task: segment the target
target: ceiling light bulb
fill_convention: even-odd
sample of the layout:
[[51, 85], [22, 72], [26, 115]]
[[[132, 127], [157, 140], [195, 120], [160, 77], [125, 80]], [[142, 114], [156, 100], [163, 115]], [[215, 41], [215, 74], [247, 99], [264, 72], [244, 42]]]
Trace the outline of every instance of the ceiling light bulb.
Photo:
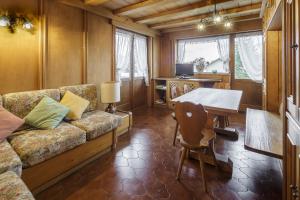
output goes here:
[[224, 25], [226, 28], [230, 28], [232, 25], [232, 23], [228, 21], [227, 22], [226, 21]]
[[202, 23], [201, 23], [197, 25], [197, 29], [200, 30], [204, 30], [205, 29], [205, 25]]
[[220, 23], [222, 21], [222, 17], [219, 15], [215, 15], [213, 21], [216, 23]]
[[1, 16], [0, 19], [0, 26], [3, 27], [9, 26], [10, 23], [8, 18], [5, 16]]
[[33, 28], [33, 24], [31, 22], [27, 21], [28, 22], [24, 22], [23, 27], [25, 29], [29, 30]]

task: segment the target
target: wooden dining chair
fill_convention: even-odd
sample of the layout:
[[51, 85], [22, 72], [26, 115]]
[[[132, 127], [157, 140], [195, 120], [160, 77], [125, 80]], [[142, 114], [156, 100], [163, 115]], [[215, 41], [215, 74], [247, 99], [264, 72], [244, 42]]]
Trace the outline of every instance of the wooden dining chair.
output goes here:
[[177, 180], [181, 179], [180, 178], [182, 168], [186, 155], [188, 151], [193, 151], [198, 153], [198, 157], [200, 164], [200, 169], [205, 191], [207, 192], [207, 188], [205, 176], [205, 172], [203, 159], [205, 155], [206, 150], [210, 150], [210, 146], [215, 137], [215, 132], [211, 129], [207, 129], [206, 126], [208, 116], [207, 112], [202, 105], [198, 105], [188, 102], [177, 102], [175, 108], [175, 112], [176, 118], [180, 128], [180, 135], [179, 139], [182, 147], [179, 166], [177, 173]]
[[177, 134], [179, 126], [179, 125], [176, 118], [175, 112], [172, 112], [171, 117], [172, 115], [172, 118], [176, 121], [175, 132], [174, 130], [173, 141], [173, 146], [175, 146], [175, 143], [177, 138]]

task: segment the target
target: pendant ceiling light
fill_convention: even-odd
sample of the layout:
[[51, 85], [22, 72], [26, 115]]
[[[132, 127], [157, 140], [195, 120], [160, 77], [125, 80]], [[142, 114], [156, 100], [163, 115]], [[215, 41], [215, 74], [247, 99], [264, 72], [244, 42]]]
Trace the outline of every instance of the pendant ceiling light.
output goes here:
[[218, 14], [220, 13], [217, 12], [217, 7], [216, 0], [214, 6], [214, 11], [213, 20], [215, 24], [217, 24], [222, 22], [222, 16]]
[[202, 19], [198, 25], [197, 23], [197, 30], [201, 31], [205, 30], [206, 26], [203, 20]]

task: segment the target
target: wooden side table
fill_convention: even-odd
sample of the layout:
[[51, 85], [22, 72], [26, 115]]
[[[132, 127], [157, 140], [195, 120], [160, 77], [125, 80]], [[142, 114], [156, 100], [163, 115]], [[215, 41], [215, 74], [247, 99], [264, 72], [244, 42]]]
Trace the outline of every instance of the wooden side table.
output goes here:
[[114, 114], [122, 117], [122, 121], [120, 126], [117, 128], [116, 133], [117, 137], [118, 137], [126, 133], [131, 129], [132, 125], [132, 112], [127, 111], [123, 111], [119, 110]]

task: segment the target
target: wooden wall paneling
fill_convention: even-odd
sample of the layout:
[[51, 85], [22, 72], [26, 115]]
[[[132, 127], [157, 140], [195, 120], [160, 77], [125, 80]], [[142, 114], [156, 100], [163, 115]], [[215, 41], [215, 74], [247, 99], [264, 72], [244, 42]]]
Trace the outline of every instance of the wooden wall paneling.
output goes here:
[[161, 51], [160, 38], [161, 37], [157, 36], [153, 38], [153, 78], [155, 78], [159, 77], [160, 63], [161, 55]]
[[45, 88], [54, 88], [65, 85], [69, 85], [80, 84], [84, 82], [83, 77], [83, 70], [84, 50], [83, 45], [84, 43], [82, 34], [84, 30], [84, 12], [80, 9], [61, 4], [56, 1], [48, 0], [47, 4], [48, 32], [48, 36], [47, 65], [45, 71]]
[[150, 108], [152, 104], [153, 95], [152, 93], [153, 89], [152, 86], [151, 81], [153, 77], [153, 46], [153, 37], [148, 37], [148, 41], [147, 39], [148, 45], [148, 62], [149, 82], [149, 86], [146, 87], [147, 93], [147, 104]]
[[104, 105], [100, 101], [100, 96], [101, 92], [100, 90], [100, 86], [102, 82], [110, 81], [112, 76], [112, 65], [113, 37], [112, 39], [113, 33], [113, 28], [108, 19], [101, 17], [91, 13], [87, 13], [87, 19], [88, 23], [87, 28], [87, 83], [93, 83], [97, 85], [98, 92], [99, 106], [104, 109]]
[[266, 60], [265, 58], [266, 71], [265, 75], [266, 81], [266, 110], [278, 113], [279, 111], [279, 107], [281, 100], [278, 98], [280, 98], [279, 91], [279, 61], [280, 63], [279, 56], [279, 38], [280, 40], [278, 31], [267, 31], [266, 34]]
[[63, 3], [63, 4], [89, 11], [91, 13], [107, 18], [112, 20], [112, 24], [118, 27], [126, 29], [145, 35], [155, 37], [153, 36], [161, 34], [158, 31], [151, 29], [147, 26], [143, 24], [135, 23], [130, 19], [126, 17], [115, 15], [110, 10], [103, 7], [91, 6], [84, 3], [83, 1], [79, 0], [59, 0], [59, 2]]
[[[40, 74], [39, 64], [40, 60], [39, 55], [39, 40], [40, 36], [39, 24], [35, 24], [36, 30], [34, 34], [32, 34], [20, 28], [18, 28], [15, 34], [10, 33], [7, 28], [1, 28], [0, 31], [0, 77], [0, 94], [12, 92], [31, 90], [39, 89], [40, 85], [39, 72]], [[14, 10], [24, 12], [35, 15], [38, 20], [39, 9], [39, 5], [38, 1], [34, 0], [29, 0], [25, 2], [21, 0], [17, 0], [13, 1], [0, 1], [0, 7]]]

